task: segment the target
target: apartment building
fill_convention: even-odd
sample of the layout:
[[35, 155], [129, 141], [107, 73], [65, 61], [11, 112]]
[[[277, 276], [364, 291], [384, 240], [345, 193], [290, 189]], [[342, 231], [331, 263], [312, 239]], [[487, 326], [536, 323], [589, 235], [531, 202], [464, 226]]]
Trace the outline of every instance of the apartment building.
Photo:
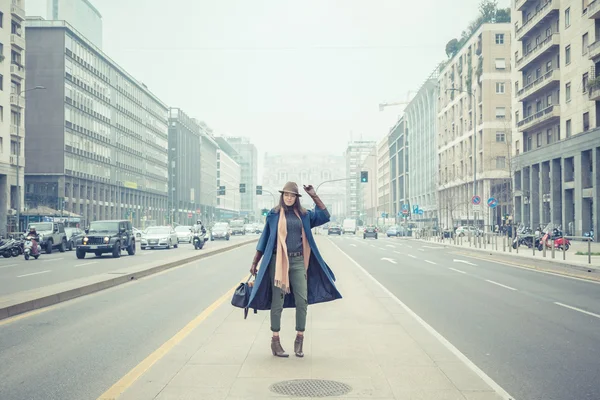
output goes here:
[[389, 217], [393, 218], [391, 210], [390, 170], [390, 154], [389, 149], [388, 136], [384, 136], [377, 144], [377, 211], [378, 215], [389, 214]]
[[[509, 165], [510, 143], [507, 139], [511, 131], [511, 23], [484, 23], [469, 37], [458, 51], [441, 69], [439, 79], [438, 128], [438, 203], [440, 224], [444, 227], [472, 224], [488, 227], [501, 223], [503, 213], [510, 205], [509, 185], [510, 177]], [[501, 204], [498, 208], [487, 207], [487, 200], [493, 197]], [[471, 206], [471, 200], [475, 194], [483, 199], [481, 206]]]
[[17, 227], [16, 212], [23, 209], [24, 168], [25, 164], [23, 148], [23, 139], [25, 135], [24, 122], [25, 96], [32, 93], [23, 93], [26, 89], [25, 82], [25, 30], [23, 25], [25, 18], [25, 14], [23, 1], [11, 0], [0, 0], [0, 235], [15, 231]]
[[[239, 190], [241, 179], [241, 168], [238, 162], [239, 156], [237, 152], [227, 141], [224, 137], [215, 136], [215, 140], [219, 147], [217, 151], [217, 187], [224, 186], [226, 190], [225, 195], [219, 195], [217, 198], [217, 210], [215, 219], [220, 221], [238, 218], [241, 206], [241, 194]], [[246, 192], [255, 190], [250, 187], [246, 187]]]
[[513, 99], [514, 123], [512, 172], [514, 181], [515, 222], [536, 227], [550, 223], [561, 225], [567, 234], [578, 235], [598, 227], [600, 215], [600, 81], [596, 72], [600, 66], [600, 1], [576, 0], [515, 0], [512, 11], [513, 31], [513, 76], [515, 95]]
[[378, 161], [379, 161], [377, 152], [378, 146], [373, 146], [362, 162], [360, 170], [368, 172], [368, 181], [359, 183], [360, 196], [359, 197], [359, 214], [360, 220], [369, 225], [376, 224], [380, 215], [378, 212], [378, 195], [377, 191], [378, 187]]
[[26, 135], [26, 203], [32, 208], [41, 205], [81, 215], [84, 224], [101, 219], [129, 218], [135, 227], [168, 222], [168, 107], [143, 84], [129, 74], [69, 24], [63, 21], [28, 20], [26, 29], [28, 47], [26, 69], [30, 87], [42, 86], [48, 89], [27, 97]]
[[[371, 153], [372, 149], [376, 147], [376, 141], [350, 141], [345, 153], [346, 167], [346, 176], [347, 180], [346, 185], [347, 200], [346, 207], [346, 217], [358, 219], [360, 217], [362, 198], [362, 190], [360, 186], [360, 175], [361, 167], [366, 157]], [[367, 171], [372, 176], [375, 173]]]
[[408, 186], [409, 182], [408, 175], [408, 146], [406, 138], [406, 129], [407, 127], [405, 114], [397, 122], [390, 130], [389, 134], [387, 135], [390, 161], [390, 185], [391, 205], [390, 216], [396, 218], [401, 217], [401, 211], [403, 207], [408, 207]]

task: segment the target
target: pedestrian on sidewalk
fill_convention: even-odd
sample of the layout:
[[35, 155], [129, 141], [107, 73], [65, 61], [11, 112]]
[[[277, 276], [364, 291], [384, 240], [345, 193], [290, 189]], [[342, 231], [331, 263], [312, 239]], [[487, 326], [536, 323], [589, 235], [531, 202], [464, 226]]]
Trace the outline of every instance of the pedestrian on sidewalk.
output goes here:
[[288, 357], [281, 344], [279, 335], [282, 312], [284, 308], [296, 308], [296, 328], [297, 334], [294, 344], [295, 356], [303, 357], [303, 343], [308, 305], [336, 300], [342, 298], [335, 285], [335, 276], [320, 254], [311, 230], [330, 221], [330, 214], [312, 186], [305, 184], [304, 189], [315, 203], [315, 210], [305, 210], [300, 203], [300, 194], [296, 183], [288, 182], [280, 192], [279, 204], [267, 214], [264, 230], [258, 243], [250, 271], [256, 277], [249, 302], [249, 308], [260, 310], [270, 310], [271, 330], [273, 334], [271, 342], [271, 349], [274, 356], [281, 357]]

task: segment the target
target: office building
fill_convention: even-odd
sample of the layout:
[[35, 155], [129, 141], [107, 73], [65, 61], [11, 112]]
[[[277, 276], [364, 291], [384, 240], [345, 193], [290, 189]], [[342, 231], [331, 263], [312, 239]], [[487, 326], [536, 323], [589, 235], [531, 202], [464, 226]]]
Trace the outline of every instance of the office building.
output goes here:
[[26, 10], [28, 16], [35, 17], [40, 17], [46, 20], [57, 20], [66, 21], [87, 39], [100, 49], [102, 49], [102, 39], [103, 33], [102, 16], [90, 0], [28, 0]]
[[362, 177], [359, 177], [359, 188], [360, 192], [359, 203], [359, 219], [365, 223], [371, 225], [373, 225], [377, 223], [379, 217], [378, 210], [378, 161], [377, 146], [373, 146], [370, 151], [364, 159], [360, 167], [360, 171], [368, 172], [367, 182], [362, 181]]
[[392, 128], [387, 136], [390, 161], [390, 193], [391, 199], [390, 216], [396, 219], [396, 221], [400, 221], [401, 213], [403, 206], [408, 207], [408, 200], [407, 196], [408, 190], [408, 157], [406, 135], [406, 131], [405, 116], [402, 116]]
[[212, 129], [203, 122], [198, 122], [201, 128], [201, 166], [200, 183], [201, 193], [200, 198], [202, 218], [203, 222], [211, 222], [215, 220], [217, 208], [217, 155], [218, 145], [214, 138]]
[[408, 148], [408, 169], [410, 173], [410, 186], [407, 197], [411, 206], [409, 210], [411, 220], [416, 221], [428, 226], [437, 226], [438, 217], [437, 212], [437, 176], [438, 172], [437, 141], [437, 107], [439, 92], [438, 85], [439, 65], [426, 80], [417, 93], [406, 107], [404, 111], [407, 122], [407, 134], [410, 144]]
[[[241, 206], [242, 194], [240, 193], [241, 173], [241, 168], [239, 164], [236, 160], [239, 159], [239, 155], [224, 137], [215, 136], [215, 139], [219, 147], [217, 153], [217, 187], [224, 186], [226, 190], [225, 195], [219, 195], [217, 199], [217, 220], [228, 220], [238, 217]], [[256, 190], [250, 187], [246, 187], [246, 191]]]
[[[248, 138], [242, 137], [225, 137], [228, 142], [235, 150], [240, 158], [235, 160], [241, 166], [241, 183], [245, 184], [247, 188], [256, 188], [258, 181], [258, 155], [256, 147]], [[241, 197], [241, 215], [250, 217], [251, 221], [258, 214], [258, 210], [255, 190], [247, 190]]]
[[389, 149], [388, 136], [386, 136], [377, 143], [377, 211], [378, 215], [382, 215], [384, 213], [388, 214], [388, 218], [394, 218], [391, 212], [390, 167], [390, 154]]
[[[362, 192], [360, 185], [360, 171], [365, 159], [372, 151], [376, 146], [376, 141], [350, 141], [345, 153], [346, 169], [346, 191], [347, 195], [346, 212], [346, 217], [350, 218], [359, 219], [361, 214]], [[371, 171], [370, 175], [375, 174]]]
[[537, 2], [521, 0], [515, 2], [512, 10], [514, 67], [513, 79], [515, 88], [511, 172], [514, 182], [514, 224], [522, 223], [534, 227], [551, 223], [562, 226], [565, 234], [580, 236], [584, 233], [597, 228], [600, 221], [600, 128], [600, 82], [598, 71], [600, 67], [600, 1], [543, 0]]
[[2, 28], [0, 28], [0, 102], [0, 141], [0, 235], [17, 230], [16, 216], [18, 210], [23, 210], [24, 172], [25, 162], [23, 148], [23, 140], [25, 136], [24, 119], [25, 100], [23, 95], [31, 95], [31, 92], [23, 93], [29, 86], [25, 86], [25, 32], [23, 24], [25, 19], [24, 5], [23, 1], [12, 0], [0, 0], [0, 11], [2, 15]]
[[202, 172], [201, 165], [201, 128], [197, 121], [190, 117], [182, 110], [178, 108], [170, 108], [169, 113], [169, 123], [168, 136], [169, 148], [168, 152], [169, 166], [169, 206], [172, 222], [184, 225], [192, 224], [202, 212], [200, 207], [201, 181]]
[[262, 196], [266, 202], [266, 208], [270, 209], [279, 202], [280, 191], [288, 181], [296, 182], [302, 195], [301, 202], [304, 207], [311, 208], [315, 205], [312, 200], [303, 190], [303, 185], [312, 184], [315, 188], [319, 187], [318, 192], [319, 196], [329, 210], [333, 220], [337, 220], [343, 217], [345, 213], [346, 196], [345, 167], [345, 158], [340, 155], [314, 153], [310, 154], [300, 153], [267, 153], [264, 157], [262, 186], [265, 192]]
[[43, 96], [27, 96], [26, 103], [29, 111], [26, 116], [27, 132], [25, 150], [28, 161], [26, 165], [26, 202], [31, 207], [43, 205], [72, 212], [81, 216], [84, 224], [101, 219], [129, 218], [135, 226], [168, 223], [168, 107], [143, 84], [135, 79], [65, 21], [29, 20], [26, 27], [28, 51], [26, 65], [29, 87], [42, 86], [46, 88]]
[[[475, 225], [488, 228], [501, 222], [500, 210], [507, 207], [511, 201], [505, 188], [510, 187], [509, 161], [510, 145], [507, 139], [511, 129], [511, 24], [507, 23], [484, 23], [467, 39], [460, 49], [443, 65], [439, 75], [438, 134], [438, 203], [440, 224], [446, 228], [461, 225]], [[488, 207], [487, 200], [493, 197], [500, 203], [498, 210]], [[483, 200], [475, 207], [470, 203], [475, 194]]]

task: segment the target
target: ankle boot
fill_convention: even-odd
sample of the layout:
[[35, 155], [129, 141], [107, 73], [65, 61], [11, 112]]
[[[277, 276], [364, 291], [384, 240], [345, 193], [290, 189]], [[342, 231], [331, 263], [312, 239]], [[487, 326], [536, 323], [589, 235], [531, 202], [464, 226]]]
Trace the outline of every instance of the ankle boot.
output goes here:
[[280, 342], [280, 338], [278, 337], [273, 336], [272, 339], [271, 344], [271, 348], [273, 356], [281, 357], [286, 358], [284, 357], [289, 357], [289, 354], [285, 353], [284, 349], [282, 347]]
[[294, 344], [294, 351], [296, 356], [298, 357], [302, 357], [304, 356], [303, 349], [303, 340], [304, 336], [302, 335], [297, 335]]

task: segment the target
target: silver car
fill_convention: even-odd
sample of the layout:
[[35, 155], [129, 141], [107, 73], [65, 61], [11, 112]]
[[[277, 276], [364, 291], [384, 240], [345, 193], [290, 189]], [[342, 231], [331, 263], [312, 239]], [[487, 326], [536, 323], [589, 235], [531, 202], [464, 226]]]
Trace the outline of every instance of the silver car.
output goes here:
[[187, 243], [191, 243], [192, 241], [192, 235], [191, 231], [192, 227], [188, 226], [181, 225], [174, 228], [177, 235], [178, 243], [184, 242]]
[[178, 239], [177, 234], [173, 228], [169, 226], [154, 226], [146, 229], [142, 237], [141, 242], [141, 249], [144, 250], [147, 248], [153, 249], [163, 247], [169, 249], [172, 247], [178, 248]]

